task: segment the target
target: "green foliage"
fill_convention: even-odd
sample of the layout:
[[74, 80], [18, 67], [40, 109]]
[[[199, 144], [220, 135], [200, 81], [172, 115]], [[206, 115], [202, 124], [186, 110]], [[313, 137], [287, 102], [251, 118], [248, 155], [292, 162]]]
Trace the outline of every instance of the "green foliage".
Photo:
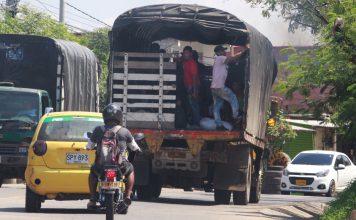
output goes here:
[[78, 37], [71, 33], [65, 25], [56, 21], [46, 14], [38, 11], [25, 5], [20, 7], [18, 13], [16, 17], [12, 17], [9, 12], [4, 9], [0, 10], [0, 34], [23, 34], [36, 35], [50, 37], [67, 40], [78, 41]]
[[[298, 52], [294, 49], [289, 48], [283, 52], [294, 50], [294, 54], [290, 55], [288, 61], [279, 65], [288, 75], [285, 81], [281, 80], [275, 90], [286, 94], [288, 98], [293, 98], [293, 94], [297, 91], [304, 96], [306, 102], [313, 113], [320, 116], [321, 113], [331, 113], [333, 122], [337, 123], [340, 128], [345, 134], [346, 138], [356, 138], [356, 1], [352, 0], [331, 0], [327, 1], [323, 0], [288, 1], [282, 0], [247, 0], [254, 4], [263, 4], [268, 12], [273, 11], [281, 10], [281, 14], [292, 23], [297, 22], [295, 17], [292, 13], [302, 16], [317, 18], [317, 26], [313, 20], [308, 21], [304, 20], [305, 25], [302, 27], [314, 26], [313, 30], [318, 33], [319, 42], [313, 50], [301, 51]], [[320, 88], [321, 97], [318, 101], [310, 98], [310, 90]], [[300, 7], [296, 5], [304, 2], [306, 6]], [[308, 10], [312, 10], [309, 15]]]
[[282, 113], [280, 112], [279, 112], [276, 117], [275, 116], [276, 120], [275, 126], [268, 126], [267, 129], [267, 134], [269, 147], [274, 150], [283, 150], [284, 145], [288, 142], [292, 140], [297, 136], [296, 132], [292, 129], [292, 127], [285, 119]]
[[300, 28], [304, 29], [309, 28], [312, 33], [318, 33], [321, 27], [329, 23], [327, 17], [327, 13], [332, 5], [340, 1], [334, 0], [245, 0], [253, 6], [262, 5], [263, 8], [262, 15], [266, 17], [270, 17], [271, 13], [276, 11], [280, 13], [282, 17], [289, 21], [289, 30], [293, 32], [296, 29]]
[[349, 218], [351, 211], [356, 209], [356, 181], [353, 182], [353, 183], [349, 185], [347, 189], [346, 189], [337, 196], [336, 200], [332, 201], [330, 204], [330, 206], [326, 211], [321, 217], [320, 219], [323, 220], [342, 220], [349, 219]]

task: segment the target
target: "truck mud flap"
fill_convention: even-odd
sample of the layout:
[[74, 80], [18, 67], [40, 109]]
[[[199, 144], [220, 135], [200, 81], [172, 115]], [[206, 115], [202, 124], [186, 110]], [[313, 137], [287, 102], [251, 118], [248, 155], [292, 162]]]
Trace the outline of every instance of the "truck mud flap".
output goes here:
[[135, 185], [148, 185], [151, 171], [151, 157], [144, 155], [137, 155], [133, 164], [134, 165], [135, 179]]
[[251, 149], [249, 145], [241, 145], [239, 146], [228, 147], [228, 159], [227, 163], [216, 163], [214, 169], [214, 188], [220, 190], [241, 191], [245, 190], [246, 178], [250, 154], [250, 149]]

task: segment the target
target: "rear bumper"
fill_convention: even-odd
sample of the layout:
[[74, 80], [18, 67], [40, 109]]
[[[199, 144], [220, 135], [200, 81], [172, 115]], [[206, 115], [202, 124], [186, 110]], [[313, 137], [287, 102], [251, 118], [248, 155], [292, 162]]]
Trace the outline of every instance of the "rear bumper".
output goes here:
[[25, 174], [26, 183], [30, 188], [31, 190], [40, 195], [46, 196], [50, 198], [56, 198], [56, 195], [63, 194], [89, 194], [88, 178], [90, 170], [88, 169], [72, 170], [74, 169], [51, 169], [44, 166], [27, 166]]
[[0, 155], [0, 178], [22, 178], [24, 177], [24, 173], [27, 163], [27, 155]]

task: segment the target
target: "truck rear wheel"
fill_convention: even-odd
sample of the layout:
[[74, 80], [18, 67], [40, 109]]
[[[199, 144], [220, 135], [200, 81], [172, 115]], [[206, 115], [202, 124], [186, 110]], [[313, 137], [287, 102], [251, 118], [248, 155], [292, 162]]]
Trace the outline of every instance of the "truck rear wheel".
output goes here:
[[231, 192], [227, 190], [221, 190], [215, 189], [214, 192], [214, 196], [215, 204], [220, 205], [220, 204], [224, 204], [225, 205], [230, 204], [231, 196]]
[[3, 179], [0, 178], [0, 189], [3, 183]]
[[251, 183], [252, 167], [251, 160], [251, 156], [249, 153], [248, 156], [249, 157], [246, 172], [246, 177], [245, 190], [243, 191], [237, 191], [233, 192], [233, 201], [235, 205], [246, 205], [249, 203], [250, 197]]
[[254, 185], [256, 186], [251, 186], [250, 197], [250, 198], [249, 202], [252, 203], [258, 203], [260, 200], [261, 190], [262, 186], [261, 181], [261, 177], [258, 177], [256, 181], [258, 182]]
[[40, 210], [41, 206], [41, 200], [40, 196], [35, 193], [32, 191], [27, 187], [26, 188], [26, 193], [25, 204], [25, 208], [26, 212], [38, 212]]

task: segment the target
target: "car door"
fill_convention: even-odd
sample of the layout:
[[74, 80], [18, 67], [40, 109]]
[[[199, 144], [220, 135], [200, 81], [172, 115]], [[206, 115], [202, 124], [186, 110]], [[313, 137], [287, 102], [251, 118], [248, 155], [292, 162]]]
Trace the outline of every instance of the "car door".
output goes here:
[[338, 169], [339, 164], [343, 164], [343, 160], [341, 155], [338, 155], [336, 158], [334, 166], [335, 171], [336, 169], [337, 176], [335, 181], [336, 183], [336, 188], [339, 190], [344, 188], [346, 180], [345, 177], [345, 169]]
[[347, 187], [349, 183], [353, 180], [355, 175], [354, 173], [355, 171], [350, 160], [346, 155], [342, 155], [343, 163], [344, 164], [346, 168], [345, 169], [345, 178], [344, 176], [345, 180], [345, 187]]

